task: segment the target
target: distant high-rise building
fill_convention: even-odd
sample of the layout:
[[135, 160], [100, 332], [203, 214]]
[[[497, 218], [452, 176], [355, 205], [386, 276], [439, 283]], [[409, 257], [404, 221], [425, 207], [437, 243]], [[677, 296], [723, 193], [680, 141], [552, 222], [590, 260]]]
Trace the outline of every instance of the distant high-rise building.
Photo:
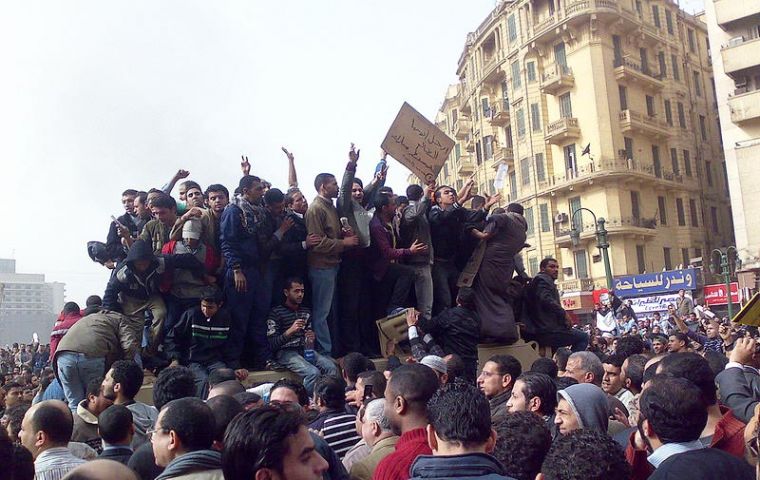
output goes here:
[[31, 342], [33, 333], [38, 333], [41, 343], [48, 343], [50, 331], [57, 316], [64, 306], [65, 284], [57, 282], [46, 282], [43, 274], [16, 273], [15, 260], [11, 259], [0, 259], [0, 344], [9, 344], [15, 342]]
[[755, 209], [760, 203], [760, 189], [755, 182], [760, 178], [760, 89], [760, 0], [705, 0], [705, 15], [710, 41], [714, 74], [714, 85], [720, 117], [720, 125], [728, 175], [728, 184], [733, 212], [736, 243], [744, 268], [760, 271], [760, 217]]

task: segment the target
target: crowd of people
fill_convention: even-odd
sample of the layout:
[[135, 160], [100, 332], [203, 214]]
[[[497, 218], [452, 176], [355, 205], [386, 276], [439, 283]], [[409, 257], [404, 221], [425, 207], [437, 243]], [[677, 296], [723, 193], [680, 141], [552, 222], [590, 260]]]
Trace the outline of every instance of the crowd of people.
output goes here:
[[[665, 314], [639, 320], [630, 303], [610, 294], [588, 325], [577, 325], [563, 308], [556, 285], [560, 264], [553, 258], [543, 259], [536, 277], [527, 276], [519, 254], [525, 246], [526, 224], [520, 204], [496, 207], [500, 198], [473, 196], [471, 181], [459, 192], [449, 186], [410, 185], [401, 197], [384, 185], [387, 166], [383, 157], [367, 187], [355, 176], [359, 154], [352, 146], [340, 189], [334, 174], [320, 173], [313, 183], [318, 197], [309, 205], [298, 185], [293, 154], [283, 149], [289, 163], [289, 188], [284, 192], [251, 174], [247, 157], [241, 164], [244, 173], [233, 196], [220, 184], [180, 183], [177, 201], [169, 193], [189, 174], [182, 170], [162, 189], [123, 192], [124, 215], [112, 221], [107, 241], [87, 244], [92, 258], [112, 270], [103, 296], [91, 295], [84, 307], [69, 301], [52, 328], [49, 345], [14, 345], [0, 351], [2, 370], [0, 452], [4, 475], [13, 479], [295, 479], [543, 479], [550, 480], [754, 478], [757, 463], [760, 408], [760, 362], [755, 331], [719, 319], [683, 293]], [[478, 364], [478, 344], [498, 342], [507, 345], [521, 338], [535, 340], [549, 354], [526, 366], [510, 354], [497, 354]], [[407, 323], [405, 338], [380, 346], [375, 320], [399, 316]], [[250, 382], [249, 369], [284, 371], [277, 382]], [[155, 374], [150, 405], [137, 400], [147, 372]]]

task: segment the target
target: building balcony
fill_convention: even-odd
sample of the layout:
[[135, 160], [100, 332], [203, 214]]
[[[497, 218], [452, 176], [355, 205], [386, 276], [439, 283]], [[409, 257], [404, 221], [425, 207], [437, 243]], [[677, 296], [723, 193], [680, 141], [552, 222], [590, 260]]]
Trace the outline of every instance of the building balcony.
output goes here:
[[760, 3], [755, 0], [713, 0], [716, 16], [717, 23], [723, 28], [734, 22], [751, 16], [760, 14]]
[[580, 138], [580, 131], [578, 119], [573, 117], [574, 118], [562, 118], [547, 125], [546, 129], [545, 142], [559, 145], [567, 142], [567, 141]]
[[740, 94], [729, 97], [728, 104], [730, 109], [732, 122], [737, 123], [741, 123], [760, 118], [760, 90], [753, 90], [755, 91], [741, 93]]
[[465, 118], [460, 117], [454, 126], [453, 130], [455, 138], [461, 140], [466, 138], [471, 132], [472, 128], [472, 124], [470, 120]]
[[467, 84], [466, 82], [461, 84], [462, 85], [457, 100], [457, 106], [461, 114], [470, 115], [471, 113], [471, 107], [469, 101], [470, 97]]
[[723, 47], [721, 52], [723, 60], [724, 69], [727, 75], [731, 75], [756, 66], [760, 65], [760, 38], [750, 39], [744, 39], [744, 37], [737, 37], [729, 41], [729, 44]]
[[507, 100], [503, 100], [501, 104], [498, 103], [491, 105], [490, 115], [488, 119], [492, 127], [502, 127], [508, 125], [510, 122], [510, 117], [509, 104]]
[[475, 172], [475, 166], [471, 155], [463, 155], [458, 159], [457, 164], [457, 173], [461, 176], [468, 176]]
[[464, 141], [464, 147], [467, 152], [473, 153], [475, 150], [475, 142], [473, 141], [473, 137], [469, 134], [466, 139]]
[[649, 90], [658, 91], [663, 89], [664, 83], [658, 75], [653, 74], [649, 68], [642, 68], [641, 65], [628, 59], [617, 59], [614, 64], [615, 68], [614, 72], [616, 80], [623, 83], [640, 85], [644, 88]]
[[667, 123], [650, 116], [639, 113], [630, 109], [620, 112], [619, 117], [620, 128], [623, 133], [629, 133], [627, 132], [638, 133], [656, 139], [667, 138], [671, 136], [671, 131]]
[[651, 164], [642, 165], [638, 160], [630, 159], [619, 159], [615, 160], [603, 159], [592, 162], [582, 157], [577, 168], [568, 170], [562, 174], [551, 176], [544, 181], [539, 182], [539, 195], [554, 194], [562, 192], [580, 192], [588, 188], [597, 188], [607, 183], [619, 186], [626, 184], [645, 184], [662, 189], [693, 192], [701, 189], [695, 177], [687, 177], [661, 168], [656, 170]]
[[[605, 217], [606, 222], [605, 227], [609, 236], [624, 236], [631, 237], [642, 240], [650, 239], [657, 236], [657, 218], [626, 217], [610, 218]], [[583, 225], [580, 234], [580, 244], [589, 243], [595, 244], [596, 240], [596, 226], [593, 222], [590, 215], [583, 214]], [[561, 228], [555, 228], [555, 240], [558, 247], [569, 248], [573, 246], [571, 236], [571, 225], [569, 223]], [[580, 221], [578, 219], [582, 214], [576, 215], [576, 222]]]
[[504, 78], [504, 74], [498, 67], [504, 62], [504, 52], [500, 50], [491, 54], [484, 62], [481, 76], [483, 83], [490, 83], [494, 84], [499, 82]]
[[548, 43], [554, 40], [561, 32], [564, 24], [570, 23], [580, 25], [587, 21], [592, 16], [601, 21], [616, 21], [620, 16], [621, 9], [616, 0], [571, 0], [562, 3], [562, 7], [556, 9], [553, 14], [540, 18], [533, 16], [528, 33], [530, 42]]
[[544, 72], [542, 79], [541, 89], [542, 93], [550, 94], [555, 96], [565, 92], [574, 86], [574, 78], [572, 69], [564, 65], [555, 64]]
[[514, 163], [513, 153], [513, 149], [508, 147], [501, 147], [495, 149], [492, 160], [492, 164], [494, 168], [498, 168], [499, 165], [503, 163], [510, 165]]

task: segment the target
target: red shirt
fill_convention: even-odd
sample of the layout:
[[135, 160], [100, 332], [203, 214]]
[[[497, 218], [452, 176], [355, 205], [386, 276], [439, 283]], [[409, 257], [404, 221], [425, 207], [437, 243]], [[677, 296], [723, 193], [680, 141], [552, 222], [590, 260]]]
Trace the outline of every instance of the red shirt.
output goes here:
[[373, 475], [373, 480], [408, 480], [410, 467], [416, 458], [420, 455], [432, 455], [432, 451], [427, 442], [427, 434], [425, 428], [418, 428], [405, 433], [401, 436], [396, 444], [394, 452], [383, 459], [378, 465]]

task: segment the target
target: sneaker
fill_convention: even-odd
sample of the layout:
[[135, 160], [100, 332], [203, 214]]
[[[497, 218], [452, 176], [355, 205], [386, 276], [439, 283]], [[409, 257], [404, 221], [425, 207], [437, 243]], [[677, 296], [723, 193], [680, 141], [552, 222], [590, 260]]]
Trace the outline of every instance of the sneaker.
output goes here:
[[286, 371], [287, 369], [286, 367], [273, 360], [268, 360], [265, 367], [267, 370], [278, 371]]

